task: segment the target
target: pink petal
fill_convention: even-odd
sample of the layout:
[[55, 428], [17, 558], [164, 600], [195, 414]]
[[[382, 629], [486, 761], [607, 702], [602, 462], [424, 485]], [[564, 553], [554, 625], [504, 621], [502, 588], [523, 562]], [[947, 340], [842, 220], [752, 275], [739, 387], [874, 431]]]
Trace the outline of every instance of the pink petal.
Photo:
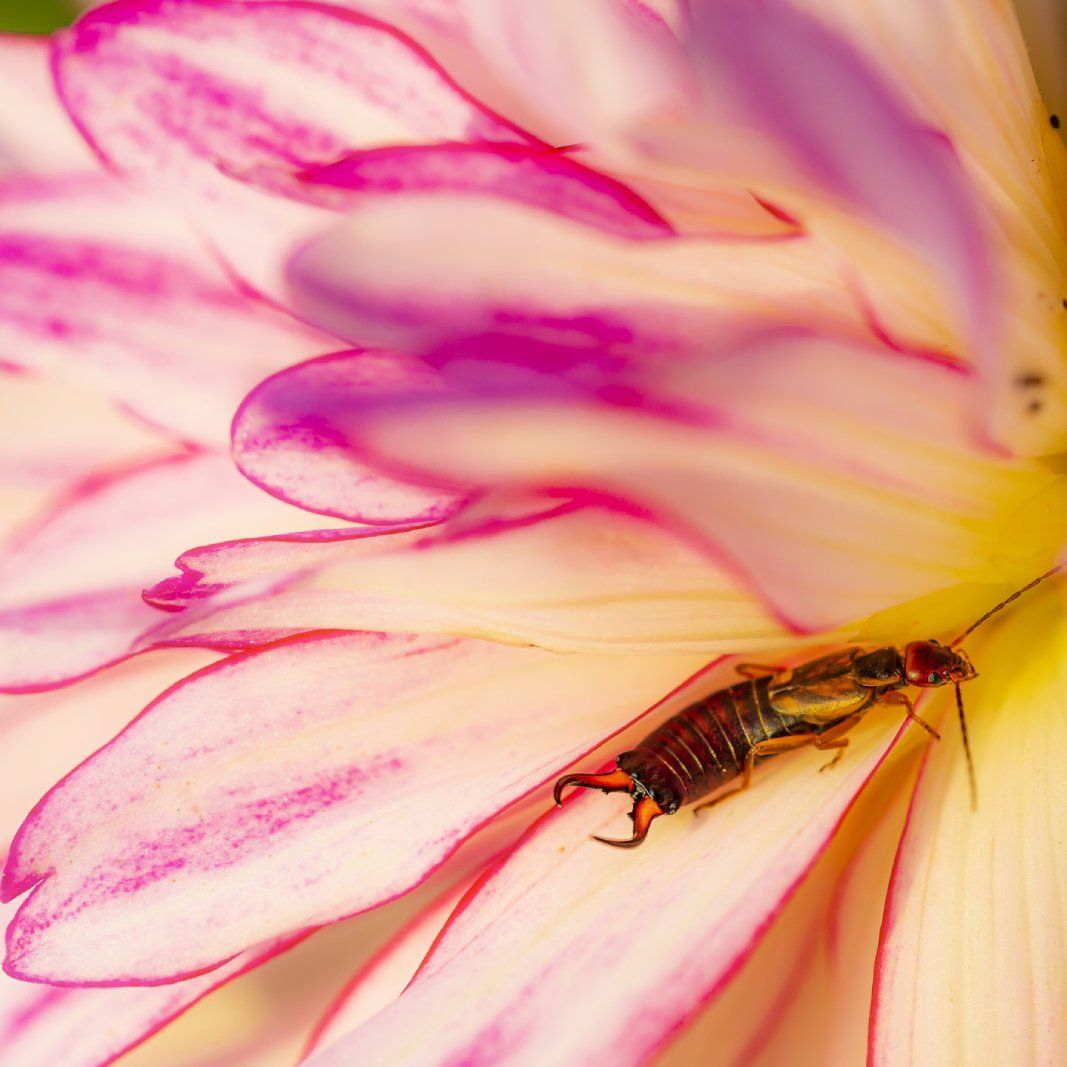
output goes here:
[[361, 194], [462, 192], [510, 199], [545, 209], [625, 237], [662, 237], [672, 232], [669, 225], [653, 207], [626, 186], [574, 160], [566, 153], [531, 144], [456, 144], [403, 146], [359, 152], [322, 168], [304, 173], [302, 179], [320, 199], [342, 209], [361, 206]]
[[89, 14], [56, 43], [56, 69], [59, 88], [72, 115], [104, 158], [123, 171], [151, 182], [153, 190], [172, 196], [237, 268], [258, 287], [274, 290], [282, 250], [299, 234], [321, 224], [322, 212], [306, 203], [309, 194], [296, 175], [358, 149], [430, 140], [525, 140], [523, 134], [464, 94], [416, 44], [387, 26], [343, 9], [312, 3], [271, 2], [248, 5], [228, 0], [190, 0], [176, 5], [157, 0], [124, 0]]
[[75, 989], [24, 983], [0, 974], [0, 1045], [3, 1049], [5, 1067], [102, 1067], [149, 1037], [210, 992], [287, 949], [302, 936], [297, 934], [242, 953], [215, 971], [174, 984], [149, 987], [93, 989]]
[[143, 603], [140, 592], [157, 575], [161, 559], [173, 558], [187, 544], [218, 540], [258, 529], [265, 533], [290, 527], [300, 514], [256, 490], [240, 477], [226, 457], [180, 454], [82, 483], [50, 514], [0, 556], [0, 689], [10, 691], [32, 690], [62, 684], [129, 655], [141, 633], [162, 621], [161, 612]]
[[[268, 378], [243, 403], [232, 420], [233, 454], [242, 472], [254, 483], [280, 499], [308, 510], [365, 523], [388, 525], [397, 522], [429, 523], [443, 520], [460, 508], [470, 496], [465, 490], [424, 489], [375, 472], [354, 455], [346, 438], [331, 423], [331, 412], [346, 405], [375, 402], [401, 389], [409, 389], [430, 378], [426, 370], [416, 359], [385, 353], [366, 353], [358, 360], [344, 360], [344, 374], [331, 373], [335, 357], [329, 356], [314, 362], [319, 371], [310, 383], [313, 393], [305, 386], [301, 375]], [[255, 397], [301, 386], [288, 403], [313, 405], [318, 413], [298, 423], [275, 419], [275, 411], [261, 409]]]
[[4, 853], [26, 815], [47, 789], [121, 730], [141, 707], [166, 687], [219, 658], [218, 654], [201, 650], [165, 651], [114, 667], [74, 687], [41, 693], [0, 696], [0, 852]]
[[679, 1026], [724, 986], [830, 840], [851, 803], [893, 743], [885, 720], [857, 730], [845, 763], [832, 774], [816, 774], [822, 756], [812, 752], [764, 771], [753, 790], [695, 820], [688, 811], [657, 823], [648, 843], [635, 852], [612, 850], [587, 838], [590, 832], [619, 836], [627, 825], [618, 801], [587, 795], [537, 824], [511, 855], [456, 912], [413, 982], [396, 1002], [352, 1034], [308, 1061], [316, 1067], [362, 1062], [444, 1064], [578, 1063], [593, 1058], [621, 1066], [647, 1062]]
[[374, 907], [418, 884], [472, 832], [700, 668], [702, 657], [564, 656], [485, 643], [418, 637], [350, 636], [298, 639], [231, 659], [192, 676], [162, 696], [117, 739], [60, 783], [34, 810], [13, 844], [3, 884], [7, 899], [33, 889], [9, 931], [7, 969], [11, 975], [49, 981], [150, 983], [183, 977], [216, 965], [251, 944]]
[[701, 552], [651, 524], [628, 515], [590, 507], [565, 506], [543, 515], [456, 531], [453, 526], [384, 538], [301, 544], [243, 542], [186, 554], [178, 562], [186, 573], [148, 592], [153, 604], [194, 608], [171, 615], [151, 635], [153, 642], [219, 645], [240, 636], [331, 629], [458, 634], [569, 652], [727, 653], [737, 648], [779, 647], [789, 636], [763, 606]]
[[9, 168], [31, 171], [49, 171], [95, 169], [96, 161], [68, 117], [57, 96], [50, 71], [50, 41], [45, 37], [0, 33], [0, 66], [4, 73], [4, 88], [10, 102], [17, 100], [18, 104], [0, 109], [0, 172]]
[[500, 198], [468, 198], [446, 191], [378, 196], [348, 220], [296, 252], [289, 266], [290, 298], [303, 314], [326, 330], [359, 343], [422, 350], [455, 340], [497, 333], [571, 344], [585, 348], [657, 356], [696, 351], [721, 353], [738, 334], [784, 322], [805, 322], [855, 334], [861, 327], [859, 310], [841, 280], [836, 262], [803, 236], [777, 240], [629, 239]]
[[1031, 593], [997, 626], [968, 643], [981, 677], [963, 689], [978, 786], [978, 807], [972, 812], [952, 697], [943, 699], [947, 739], [930, 750], [920, 778], [894, 872], [883, 925], [872, 1014], [870, 1063], [876, 1067], [976, 1063], [1060, 1063], [1067, 1059], [1067, 1024], [1061, 1008], [1067, 995], [1066, 917], [1067, 872], [1060, 819], [1067, 797], [1061, 759], [1067, 735], [1064, 707], [1066, 634], [1060, 588]]
[[182, 223], [159, 204], [99, 174], [42, 178], [11, 177], [0, 181], [0, 360], [33, 370], [52, 370], [65, 378], [89, 386], [131, 408], [137, 415], [185, 440], [222, 446], [239, 399], [257, 380], [283, 366], [333, 346], [331, 341], [239, 291]]
[[963, 580], [991, 581], [988, 534], [1024, 499], [1051, 481], [1048, 471], [977, 454], [968, 428], [972, 385], [967, 375], [941, 364], [806, 336], [780, 336], [749, 347], [730, 360], [661, 363], [645, 374], [606, 372], [598, 355], [513, 344], [459, 348], [442, 375], [411, 374], [398, 395], [364, 398], [338, 384], [358, 372], [363, 355], [335, 356], [284, 372], [252, 395], [241, 419], [254, 417], [295, 441], [305, 424], [344, 443], [354, 458], [440, 484], [538, 488], [550, 493], [596, 493], [629, 501], [674, 531], [697, 539], [720, 566], [752, 584], [789, 623], [807, 629], [828, 629]]

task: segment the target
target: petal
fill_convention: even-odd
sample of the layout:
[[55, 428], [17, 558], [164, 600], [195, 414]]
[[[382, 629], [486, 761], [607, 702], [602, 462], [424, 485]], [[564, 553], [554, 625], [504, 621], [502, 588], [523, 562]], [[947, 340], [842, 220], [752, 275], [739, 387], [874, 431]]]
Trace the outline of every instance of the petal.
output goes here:
[[[976, 452], [968, 425], [972, 395], [969, 377], [953, 368], [881, 350], [789, 335], [752, 345], [729, 360], [660, 363], [651, 381], [602, 374], [591, 359], [566, 366], [566, 352], [548, 348], [525, 366], [509, 343], [482, 358], [449, 362], [446, 375], [412, 375], [397, 396], [360, 403], [359, 393], [335, 387], [365, 357], [341, 356], [286, 371], [254, 394], [247, 405], [291, 434], [310, 421], [346, 443], [356, 458], [442, 483], [606, 494], [644, 509], [671, 530], [697, 539], [718, 564], [753, 585], [790, 624], [805, 629], [828, 629], [962, 581], [996, 581], [990, 562], [1000, 527], [1022, 501], [1055, 479], [1042, 466], [1011, 463]], [[318, 401], [328, 393], [337, 403], [326, 414]]]
[[52, 371], [66, 379], [94, 388], [183, 440], [220, 446], [227, 442], [230, 421], [241, 396], [259, 379], [283, 366], [334, 346], [329, 340], [241, 292], [182, 223], [159, 204], [101, 175], [65, 175], [45, 178], [10, 177], [0, 181], [0, 360], [21, 368]]
[[184, 650], [165, 651], [116, 666], [72, 688], [42, 693], [0, 696], [0, 852], [5, 852], [23, 819], [43, 793], [65, 774], [107, 742], [150, 699], [183, 676], [220, 658], [215, 652]]
[[421, 912], [361, 968], [319, 1021], [304, 1052], [303, 1059], [335, 1043], [352, 1030], [397, 999], [413, 976], [456, 906], [472, 885], [472, 879], [467, 879], [442, 894]]
[[[870, 1063], [896, 1067], [987, 1062], [1058, 1063], [1067, 1058], [1067, 1029], [1061, 1008], [1067, 993], [1067, 959], [1064, 955], [1067, 873], [1058, 820], [1067, 800], [1061, 755], [1067, 736], [1064, 702], [1067, 635], [1060, 588], [1031, 592], [1000, 625], [970, 642], [981, 676], [964, 690], [978, 785], [978, 810], [969, 808], [967, 778], [958, 732], [950, 729], [945, 743], [933, 747], [924, 766], [895, 868], [883, 926], [872, 1020]], [[956, 717], [946, 697], [946, 719]]]
[[920, 729], [908, 730], [844, 819], [833, 840], [729, 985], [704, 1008], [700, 1015], [656, 1061], [662, 1067], [782, 1067], [852, 1067], [864, 1061], [867, 1045], [867, 1023], [880, 914], [871, 904], [884, 898], [920, 755], [929, 738]]
[[267, 291], [274, 289], [281, 251], [300, 233], [321, 223], [321, 211], [307, 204], [308, 192], [295, 177], [302, 171], [333, 161], [356, 149], [429, 140], [525, 140], [522, 134], [460, 91], [425, 52], [394, 29], [351, 12], [323, 5], [281, 2], [246, 4], [229, 0], [190, 0], [176, 5], [157, 0], [123, 0], [86, 16], [56, 44], [56, 79], [69, 110], [96, 148], [115, 167], [150, 182], [156, 192], [172, 196], [245, 277]]
[[95, 168], [96, 162], [57, 98], [50, 70], [50, 43], [47, 37], [0, 33], [0, 65], [4, 72], [5, 90], [19, 105], [0, 108], [0, 171], [10, 168], [41, 172]]
[[458, 192], [516, 200], [625, 237], [661, 237], [671, 233], [671, 228], [653, 207], [626, 186], [574, 160], [563, 152], [529, 144], [456, 144], [403, 146], [360, 152], [322, 168], [304, 173], [301, 178], [323, 200], [335, 190], [337, 208], [359, 207], [361, 195], [387, 192], [400, 194]]
[[[246, 595], [239, 604], [216, 607], [217, 598], [208, 599], [200, 613], [177, 613], [151, 635], [154, 641], [208, 643], [217, 647], [222, 635], [293, 630], [341, 629], [454, 634], [511, 643], [531, 643], [551, 650], [723, 654], [738, 648], [779, 647], [791, 637], [754, 597], [697, 549], [635, 517], [594, 508], [572, 506], [529, 521], [456, 533], [447, 527], [442, 531], [368, 541], [289, 546], [243, 543], [216, 552], [187, 554], [179, 563], [192, 571], [189, 579], [163, 584], [164, 598], [151, 591], [152, 601], [172, 607], [195, 604], [221, 587], [224, 576], [254, 583], [253, 591], [270, 579], [277, 591]], [[203, 567], [207, 570], [193, 585], [190, 577]]]
[[624, 130], [642, 118], [669, 110], [687, 97], [690, 80], [683, 51], [667, 20], [652, 5], [624, 0], [589, 0], [577, 6], [565, 0], [545, 0], [533, 6], [520, 0], [460, 0], [469, 29], [485, 59], [539, 117], [550, 138], [592, 144], [597, 152], [610, 151]]
[[654, 355], [702, 350], [721, 351], [732, 336], [756, 323], [807, 322], [854, 333], [861, 328], [860, 314], [831, 257], [804, 237], [773, 240], [629, 239], [578, 224], [559, 215], [499, 199], [477, 199], [442, 193], [383, 196], [367, 202], [357, 214], [297, 251], [288, 268], [291, 300], [306, 316], [326, 330], [360, 343], [391, 345], [407, 350], [431, 348], [442, 342], [493, 333], [514, 334], [598, 349]]
[[240, 469], [253, 483], [282, 500], [311, 511], [359, 522], [388, 525], [397, 522], [428, 523], [441, 521], [458, 511], [469, 498], [469, 492], [412, 485], [374, 471], [354, 455], [346, 438], [331, 425], [330, 412], [339, 406], [358, 401], [367, 403], [427, 379], [427, 372], [417, 360], [370, 352], [358, 362], [346, 361], [343, 376], [332, 373], [335, 356], [314, 361], [319, 370], [309, 388], [302, 388], [298, 398], [314, 405], [318, 413], [298, 424], [275, 420], [255, 402], [262, 393], [303, 384], [301, 379], [288, 376], [269, 378], [255, 389], [236, 412], [232, 428], [233, 454]]
[[34, 888], [9, 930], [7, 968], [11, 975], [54, 981], [148, 983], [178, 978], [218, 964], [250, 944], [368, 909], [412, 888], [448, 857], [465, 837], [701, 667], [700, 657], [565, 656], [454, 639], [370, 636], [302, 638], [226, 661], [192, 676], [165, 694], [113, 742], [56, 787], [33, 811], [12, 847], [4, 882], [7, 898]]
[[884, 721], [860, 727], [843, 765], [833, 774], [815, 774], [820, 757], [813, 753], [783, 762], [751, 791], [695, 820], [687, 815], [659, 821], [649, 842], [637, 851], [610, 850], [588, 839], [590, 830], [616, 836], [625, 823], [620, 805], [588, 795], [540, 822], [455, 914], [419, 972], [400, 999], [347, 1038], [309, 1060], [317, 1067], [356, 1062], [417, 1062], [427, 1064], [577, 1063], [593, 1057], [619, 1065], [644, 1063], [730, 977], [831, 838], [847, 809], [893, 741]]
[[72, 989], [24, 983], [0, 974], [0, 1035], [6, 1067], [53, 1067], [61, 1062], [66, 1067], [101, 1067], [142, 1042], [207, 994], [290, 947], [300, 935], [248, 950], [210, 973], [165, 986], [94, 989]]
[[290, 527], [300, 514], [254, 489], [239, 476], [225, 456], [178, 455], [82, 483], [0, 557], [0, 688], [7, 691], [32, 690], [62, 684], [131, 654], [138, 635], [162, 621], [160, 612], [144, 603], [139, 593], [157, 575], [160, 561], [173, 556], [191, 542], [213, 541], [258, 529], [266, 533]]

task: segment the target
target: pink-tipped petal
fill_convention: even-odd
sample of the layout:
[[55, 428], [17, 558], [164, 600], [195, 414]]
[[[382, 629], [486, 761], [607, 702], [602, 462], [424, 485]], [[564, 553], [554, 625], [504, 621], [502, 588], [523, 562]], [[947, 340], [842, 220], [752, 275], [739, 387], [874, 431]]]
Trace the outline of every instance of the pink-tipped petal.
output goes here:
[[296, 639], [207, 668], [165, 693], [114, 741], [58, 785], [33, 811], [12, 846], [3, 885], [6, 898], [32, 890], [9, 930], [7, 968], [12, 975], [47, 981], [150, 983], [186, 976], [217, 964], [253, 943], [374, 907], [418, 884], [474, 830], [607, 736], [700, 668], [702, 657], [568, 656], [455, 639], [360, 635]]
[[212, 972], [174, 984], [148, 987], [93, 989], [59, 988], [22, 982], [0, 974], [0, 1041], [5, 1067], [103, 1067], [142, 1042], [209, 993], [292, 946], [301, 936], [296, 934], [246, 951]]
[[160, 559], [172, 558], [189, 544], [220, 540], [257, 529], [267, 534], [292, 527], [301, 514], [257, 490], [243, 479], [224, 455], [175, 455], [84, 482], [0, 556], [0, 689], [11, 691], [42, 689], [67, 682], [131, 654], [141, 633], [162, 621], [161, 613], [143, 602], [140, 591], [158, 575]]
[[11, 169], [41, 172], [94, 169], [97, 164], [57, 97], [50, 69], [50, 44], [48, 38], [0, 33], [0, 67], [3, 71], [4, 91], [10, 104], [0, 109], [0, 171]]
[[[150, 637], [156, 642], [218, 644], [229, 635], [332, 629], [449, 633], [513, 643], [531, 643], [551, 650], [723, 654], [739, 648], [777, 647], [791, 638], [755, 597], [696, 548], [635, 517], [597, 508], [571, 506], [527, 521], [457, 534], [449, 528], [375, 540], [337, 541], [326, 544], [243, 543], [186, 555], [180, 562], [188, 571], [151, 594], [155, 603], [193, 608], [170, 616]], [[221, 603], [217, 591], [227, 587], [229, 603]], [[258, 592], [266, 581], [275, 586], [269, 593]], [[250, 583], [248, 594], [241, 595], [241, 582]]]
[[670, 226], [653, 207], [626, 186], [586, 166], [564, 152], [536, 145], [456, 143], [393, 147], [357, 153], [324, 167], [306, 173], [301, 177], [318, 198], [341, 209], [359, 208], [367, 194], [460, 193], [516, 200], [625, 237], [662, 237], [671, 233]]
[[397, 522], [439, 522], [459, 510], [470, 496], [462, 489], [425, 488], [380, 474], [360, 460], [333, 415], [336, 411], [387, 400], [395, 394], [434, 386], [433, 376], [417, 358], [382, 352], [370, 352], [346, 357], [329, 356], [313, 361], [314, 374], [281, 373], [259, 384], [237, 411], [232, 424], [233, 455], [241, 471], [255, 484], [280, 499], [307, 510], [364, 523], [387, 525]]
[[145, 704], [166, 687], [219, 658], [218, 653], [187, 649], [169, 650], [121, 664], [73, 687], [41, 693], [0, 696], [0, 852], [5, 852], [26, 815], [46, 790], [123, 728]]
[[461, 92], [422, 49], [390, 27], [342, 8], [309, 2], [242, 3], [231, 0], [121, 0], [89, 14], [56, 42], [56, 75], [65, 103], [95, 148], [111, 165], [148, 182], [157, 193], [172, 197], [246, 279], [264, 290], [275, 291], [282, 250], [300, 234], [322, 224], [323, 213], [297, 175], [363, 148], [431, 140], [525, 140], [523, 134]]
[[308, 1062], [315, 1067], [328, 1067], [355, 1062], [418, 1062], [424, 1064], [571, 1064], [595, 1058], [621, 1066], [645, 1063], [704, 1002], [722, 990], [832, 837], [847, 810], [892, 743], [893, 727], [882, 719], [858, 729], [844, 762], [831, 774], [818, 774], [821, 755], [812, 752], [764, 769], [750, 791], [695, 818], [689, 810], [657, 821], [645, 845], [634, 851], [613, 850], [588, 839], [589, 833], [629, 833], [621, 804], [589, 793], [543, 820], [459, 908], [412, 983], [396, 1003]]
[[31, 370], [47, 370], [95, 389], [182, 440], [224, 447], [232, 415], [243, 394], [259, 379], [285, 365], [333, 347], [334, 342], [238, 290], [183, 223], [155, 200], [130, 190], [102, 175], [85, 174], [34, 178], [13, 175], [0, 181], [0, 361]]
[[[1060, 817], [1067, 802], [1062, 756], [1067, 740], [1065, 706], [1067, 636], [1060, 589], [1030, 593], [997, 628], [971, 641], [969, 651], [981, 675], [962, 689], [978, 787], [977, 809], [972, 811], [958, 727], [949, 726], [927, 755], [897, 860], [884, 917], [871, 1022], [870, 1062], [875, 1067], [943, 1067], [967, 1063], [1057, 1064], [1067, 1059], [1067, 1022], [1061, 1009], [1067, 994], [1067, 860], [1062, 846]], [[948, 695], [944, 721], [951, 723], [957, 714]]]

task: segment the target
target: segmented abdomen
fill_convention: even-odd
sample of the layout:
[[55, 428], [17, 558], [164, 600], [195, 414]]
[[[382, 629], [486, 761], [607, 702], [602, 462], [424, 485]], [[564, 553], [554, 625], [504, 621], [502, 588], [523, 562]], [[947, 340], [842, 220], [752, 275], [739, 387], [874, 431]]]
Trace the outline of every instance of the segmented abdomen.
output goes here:
[[696, 801], [742, 773], [747, 755], [751, 747], [760, 741], [793, 733], [813, 732], [812, 725], [778, 713], [771, 706], [768, 698], [769, 678], [743, 682], [716, 692], [690, 705], [656, 729], [635, 748], [618, 757], [618, 765], [652, 793], [672, 799], [674, 808]]

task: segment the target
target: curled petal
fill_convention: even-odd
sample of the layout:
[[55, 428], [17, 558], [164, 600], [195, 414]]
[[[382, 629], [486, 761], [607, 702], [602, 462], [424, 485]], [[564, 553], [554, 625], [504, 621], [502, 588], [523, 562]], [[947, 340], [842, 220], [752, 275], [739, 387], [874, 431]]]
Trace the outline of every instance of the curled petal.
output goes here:
[[[387, 525], [398, 522], [429, 523], [440, 521], [458, 511], [471, 495], [462, 488], [428, 488], [389, 477], [369, 467], [353, 452], [349, 438], [333, 415], [334, 411], [387, 399], [397, 393], [434, 386], [433, 377], [418, 360], [389, 353], [365, 353], [359, 359], [346, 360], [335, 374], [333, 356], [315, 362], [320, 372], [314, 376], [272, 377], [257, 387], [236, 412], [232, 427], [233, 454], [241, 471], [254, 483], [280, 499], [307, 510], [364, 523]], [[254, 401], [262, 392], [295, 387], [292, 403], [306, 419], [278, 420]]]
[[596, 1057], [620, 1066], [644, 1063], [707, 1000], [721, 991], [831, 838], [846, 811], [891, 744], [893, 730], [883, 721], [862, 726], [837, 774], [818, 774], [819, 754], [803, 755], [763, 771], [752, 790], [695, 819], [689, 811], [658, 820], [648, 841], [637, 851], [612, 850], [587, 839], [590, 832], [625, 837], [622, 806], [589, 793], [541, 821], [459, 907], [414, 980], [395, 1003], [339, 1042], [309, 1060], [314, 1067], [326, 1067], [358, 1061], [445, 1064], [575, 1063]]
[[[978, 783], [978, 807], [972, 812], [958, 729], [947, 728], [944, 741], [930, 750], [920, 778], [893, 875], [883, 926], [871, 1023], [871, 1063], [878, 1067], [919, 1064], [929, 1067], [972, 1062], [1058, 1063], [1067, 1057], [1067, 1026], [1060, 1008], [1067, 993], [1064, 923], [1067, 870], [1056, 819], [1066, 801], [1061, 755], [1067, 740], [1064, 657], [1067, 641], [1059, 589], [1034, 592], [997, 628], [969, 648], [981, 675], [963, 689]], [[955, 710], [947, 698], [946, 721], [955, 720]]]
[[157, 193], [170, 194], [253, 285], [273, 289], [282, 249], [309, 227], [322, 226], [322, 213], [297, 175], [362, 148], [435, 140], [526, 140], [523, 134], [463, 93], [419, 46], [386, 25], [344, 9], [316, 3], [270, 2], [249, 5], [231, 0], [123, 0], [90, 13], [56, 42], [56, 76], [67, 107], [95, 148], [112, 165], [150, 182]]
[[421, 881], [472, 832], [699, 669], [702, 657], [567, 656], [452, 639], [364, 635], [295, 639], [209, 667], [166, 692], [116, 739], [60, 783], [32, 812], [12, 846], [3, 884], [7, 899], [32, 889], [8, 932], [7, 972], [21, 977], [92, 984], [165, 982], [215, 966], [251, 944], [383, 904]]

